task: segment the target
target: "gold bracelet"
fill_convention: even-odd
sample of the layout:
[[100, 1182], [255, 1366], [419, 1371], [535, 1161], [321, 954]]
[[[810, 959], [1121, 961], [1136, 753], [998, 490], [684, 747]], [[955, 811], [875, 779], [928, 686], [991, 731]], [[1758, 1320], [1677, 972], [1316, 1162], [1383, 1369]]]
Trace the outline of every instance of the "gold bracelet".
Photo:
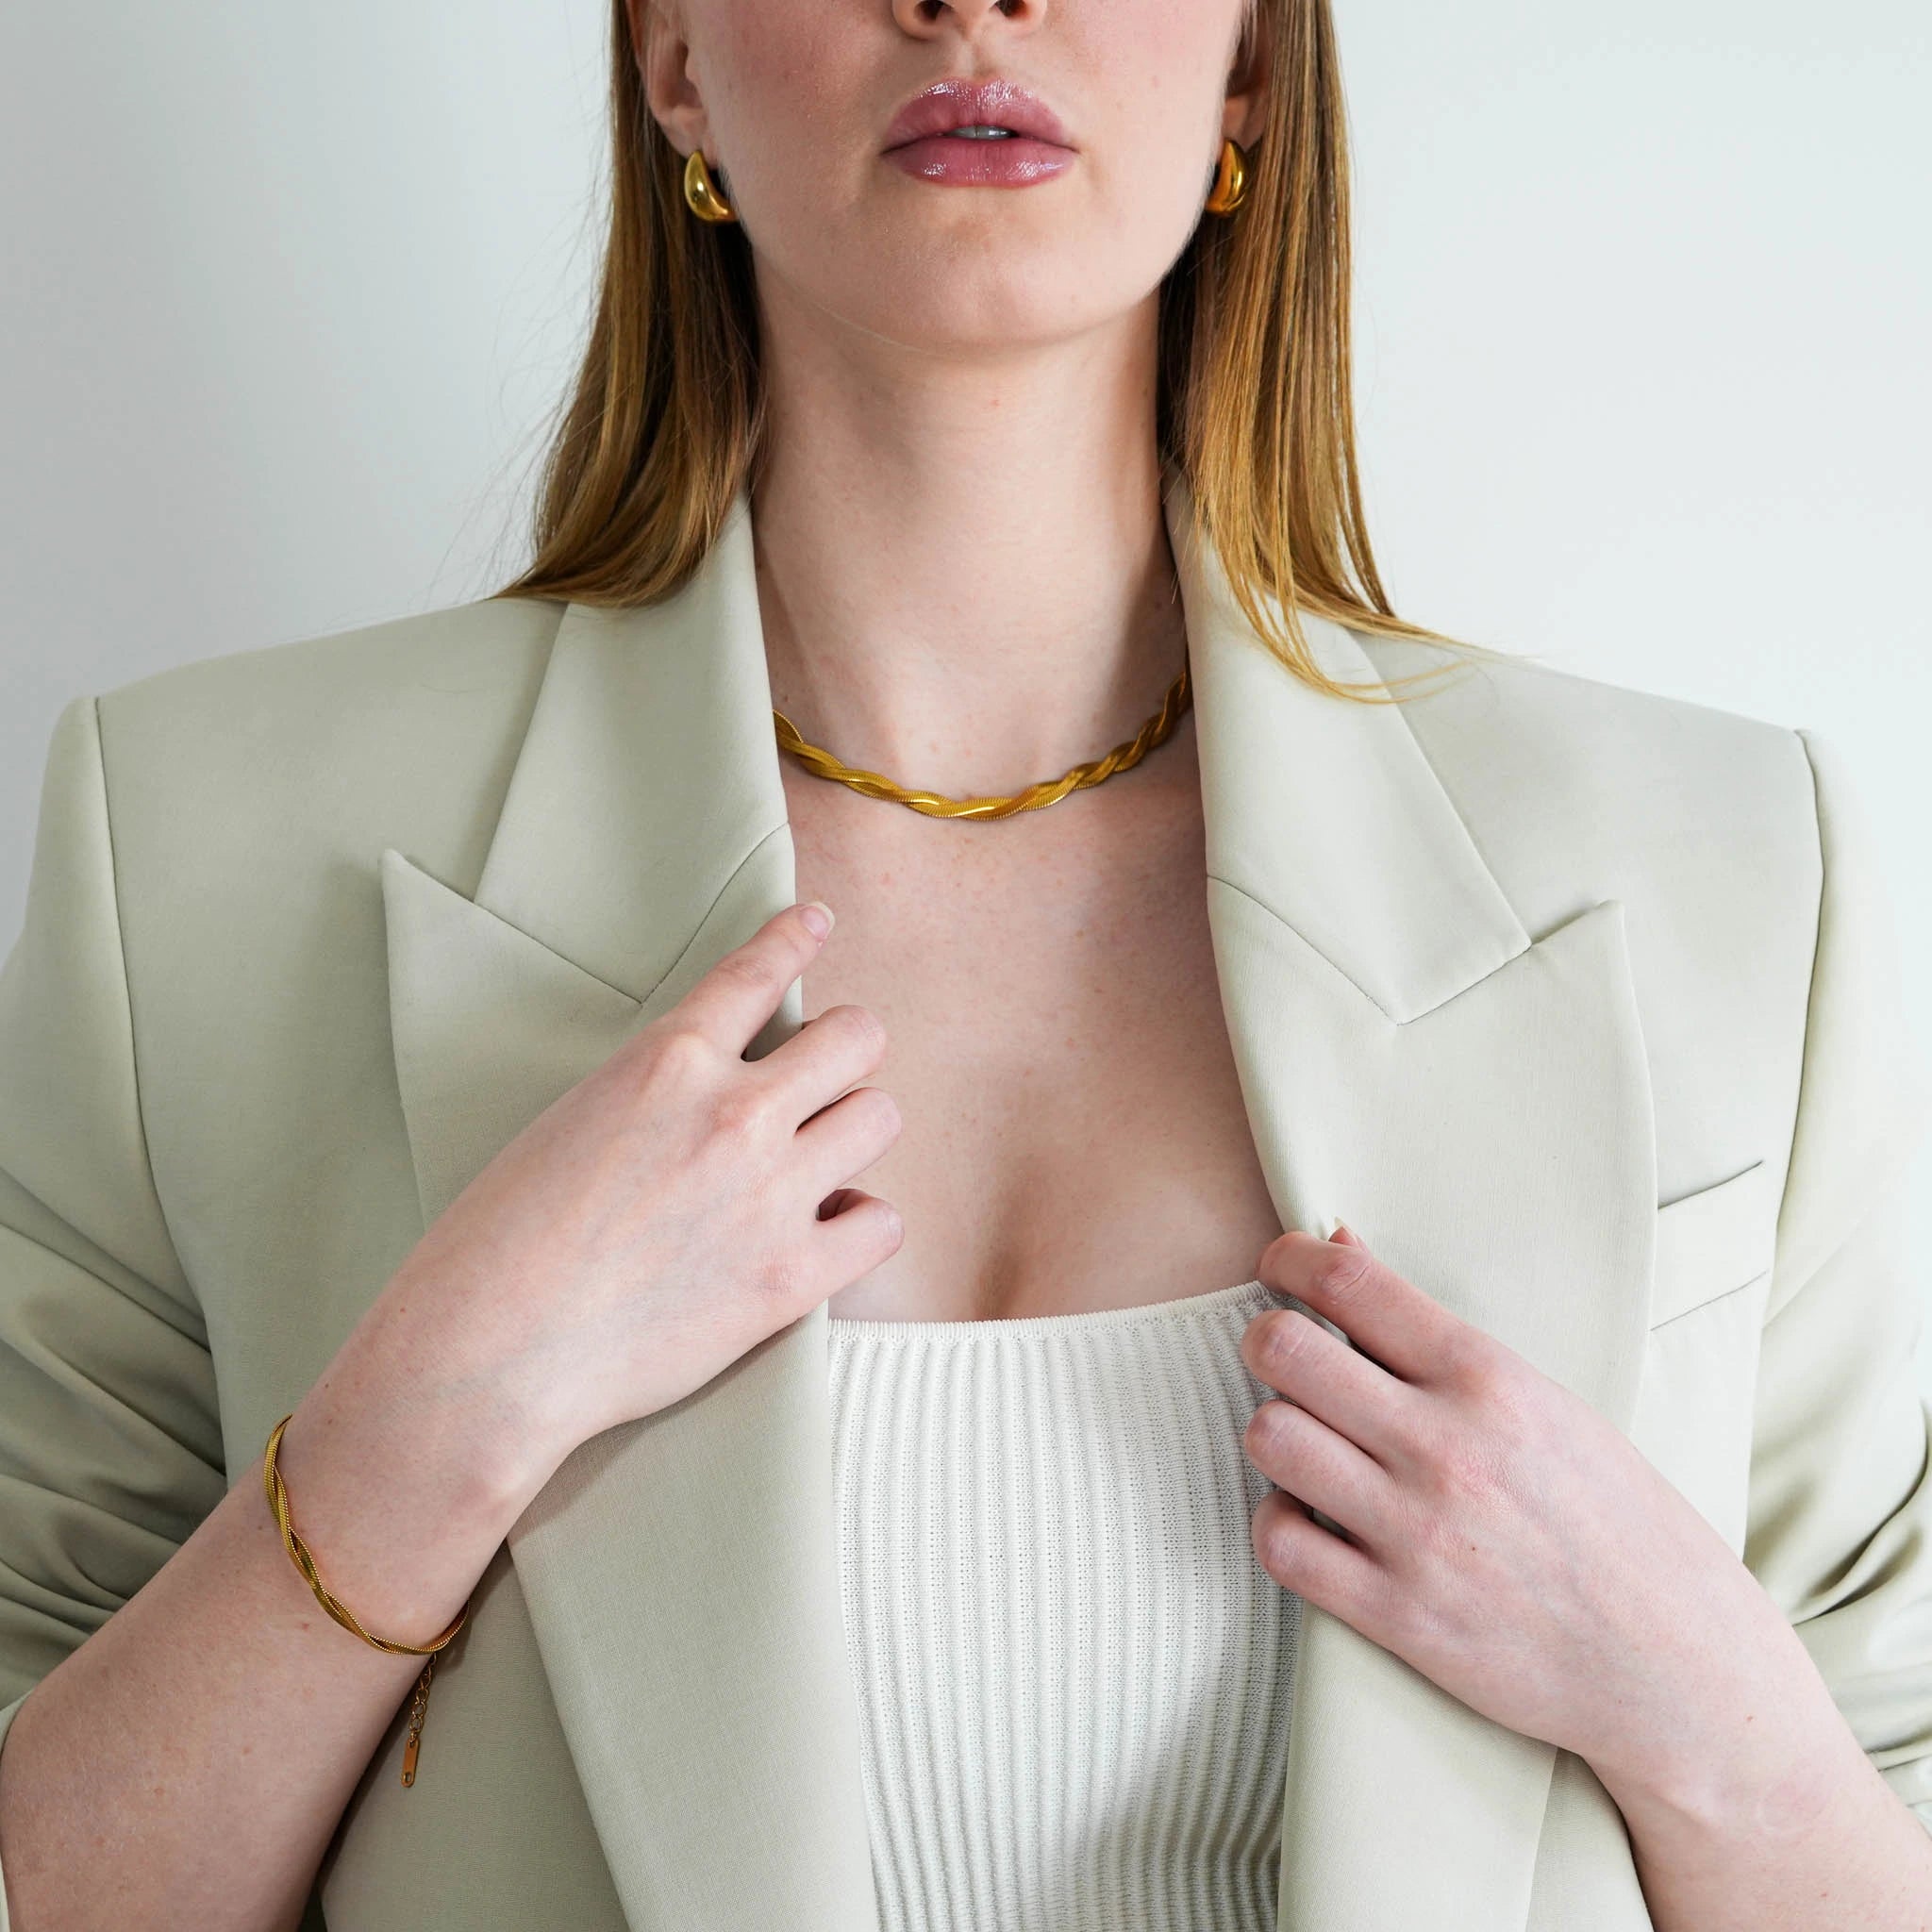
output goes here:
[[390, 1653], [426, 1656], [429, 1659], [417, 1681], [412, 1697], [409, 1729], [404, 1754], [401, 1781], [406, 1788], [413, 1784], [435, 1655], [460, 1630], [469, 1611], [468, 1600], [453, 1624], [430, 1644], [421, 1646], [394, 1641], [373, 1635], [322, 1583], [309, 1551], [292, 1526], [286, 1487], [275, 1464], [282, 1433], [293, 1411], [277, 1423], [268, 1439], [264, 1459], [264, 1488], [289, 1554], [328, 1616], [373, 1646]]

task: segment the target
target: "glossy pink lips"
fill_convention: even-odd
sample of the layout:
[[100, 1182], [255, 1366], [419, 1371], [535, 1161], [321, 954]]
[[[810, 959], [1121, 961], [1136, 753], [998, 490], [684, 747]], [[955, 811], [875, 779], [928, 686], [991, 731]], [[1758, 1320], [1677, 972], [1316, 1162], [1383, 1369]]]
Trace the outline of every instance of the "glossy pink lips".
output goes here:
[[[1058, 118], [1042, 100], [1008, 81], [949, 79], [924, 90], [903, 107], [889, 132], [886, 158], [910, 175], [949, 185], [1015, 187], [1051, 178], [1071, 166], [1074, 153]], [[961, 135], [952, 130], [974, 125], [1008, 130], [991, 137]]]

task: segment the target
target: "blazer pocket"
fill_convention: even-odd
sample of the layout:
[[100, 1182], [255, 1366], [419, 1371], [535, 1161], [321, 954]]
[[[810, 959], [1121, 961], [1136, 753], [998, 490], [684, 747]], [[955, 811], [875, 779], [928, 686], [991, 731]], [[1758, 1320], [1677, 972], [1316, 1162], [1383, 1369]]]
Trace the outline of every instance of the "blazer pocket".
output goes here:
[[1654, 1329], [1757, 1280], [1773, 1266], [1778, 1206], [1772, 1193], [1772, 1171], [1762, 1158], [1728, 1178], [1658, 1207], [1650, 1327]]

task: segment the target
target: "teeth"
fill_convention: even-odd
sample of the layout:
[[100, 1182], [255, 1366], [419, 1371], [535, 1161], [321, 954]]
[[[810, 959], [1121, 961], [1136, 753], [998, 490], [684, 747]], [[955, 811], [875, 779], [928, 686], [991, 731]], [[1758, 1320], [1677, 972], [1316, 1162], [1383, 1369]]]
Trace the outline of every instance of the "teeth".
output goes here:
[[969, 125], [957, 127], [950, 131], [953, 136], [974, 139], [1002, 139], [1012, 138], [1011, 130], [982, 125]]

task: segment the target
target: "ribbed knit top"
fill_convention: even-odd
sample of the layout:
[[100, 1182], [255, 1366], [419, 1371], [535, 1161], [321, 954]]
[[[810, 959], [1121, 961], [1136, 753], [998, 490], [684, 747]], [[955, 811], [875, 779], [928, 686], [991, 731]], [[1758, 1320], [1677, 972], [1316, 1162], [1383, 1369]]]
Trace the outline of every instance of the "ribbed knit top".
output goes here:
[[860, 1705], [863, 1773], [883, 1932], [1273, 1932], [1276, 1911], [1288, 1706], [1302, 1601], [1263, 1572], [1252, 1550], [1250, 1517], [1272, 1486], [1241, 1447], [1250, 1415], [1273, 1391], [1250, 1374], [1238, 1352], [1248, 1321], [1279, 1300], [1258, 1280], [1147, 1307], [1008, 1320], [928, 1323], [828, 1318], [841, 1595], [847, 1649]]

